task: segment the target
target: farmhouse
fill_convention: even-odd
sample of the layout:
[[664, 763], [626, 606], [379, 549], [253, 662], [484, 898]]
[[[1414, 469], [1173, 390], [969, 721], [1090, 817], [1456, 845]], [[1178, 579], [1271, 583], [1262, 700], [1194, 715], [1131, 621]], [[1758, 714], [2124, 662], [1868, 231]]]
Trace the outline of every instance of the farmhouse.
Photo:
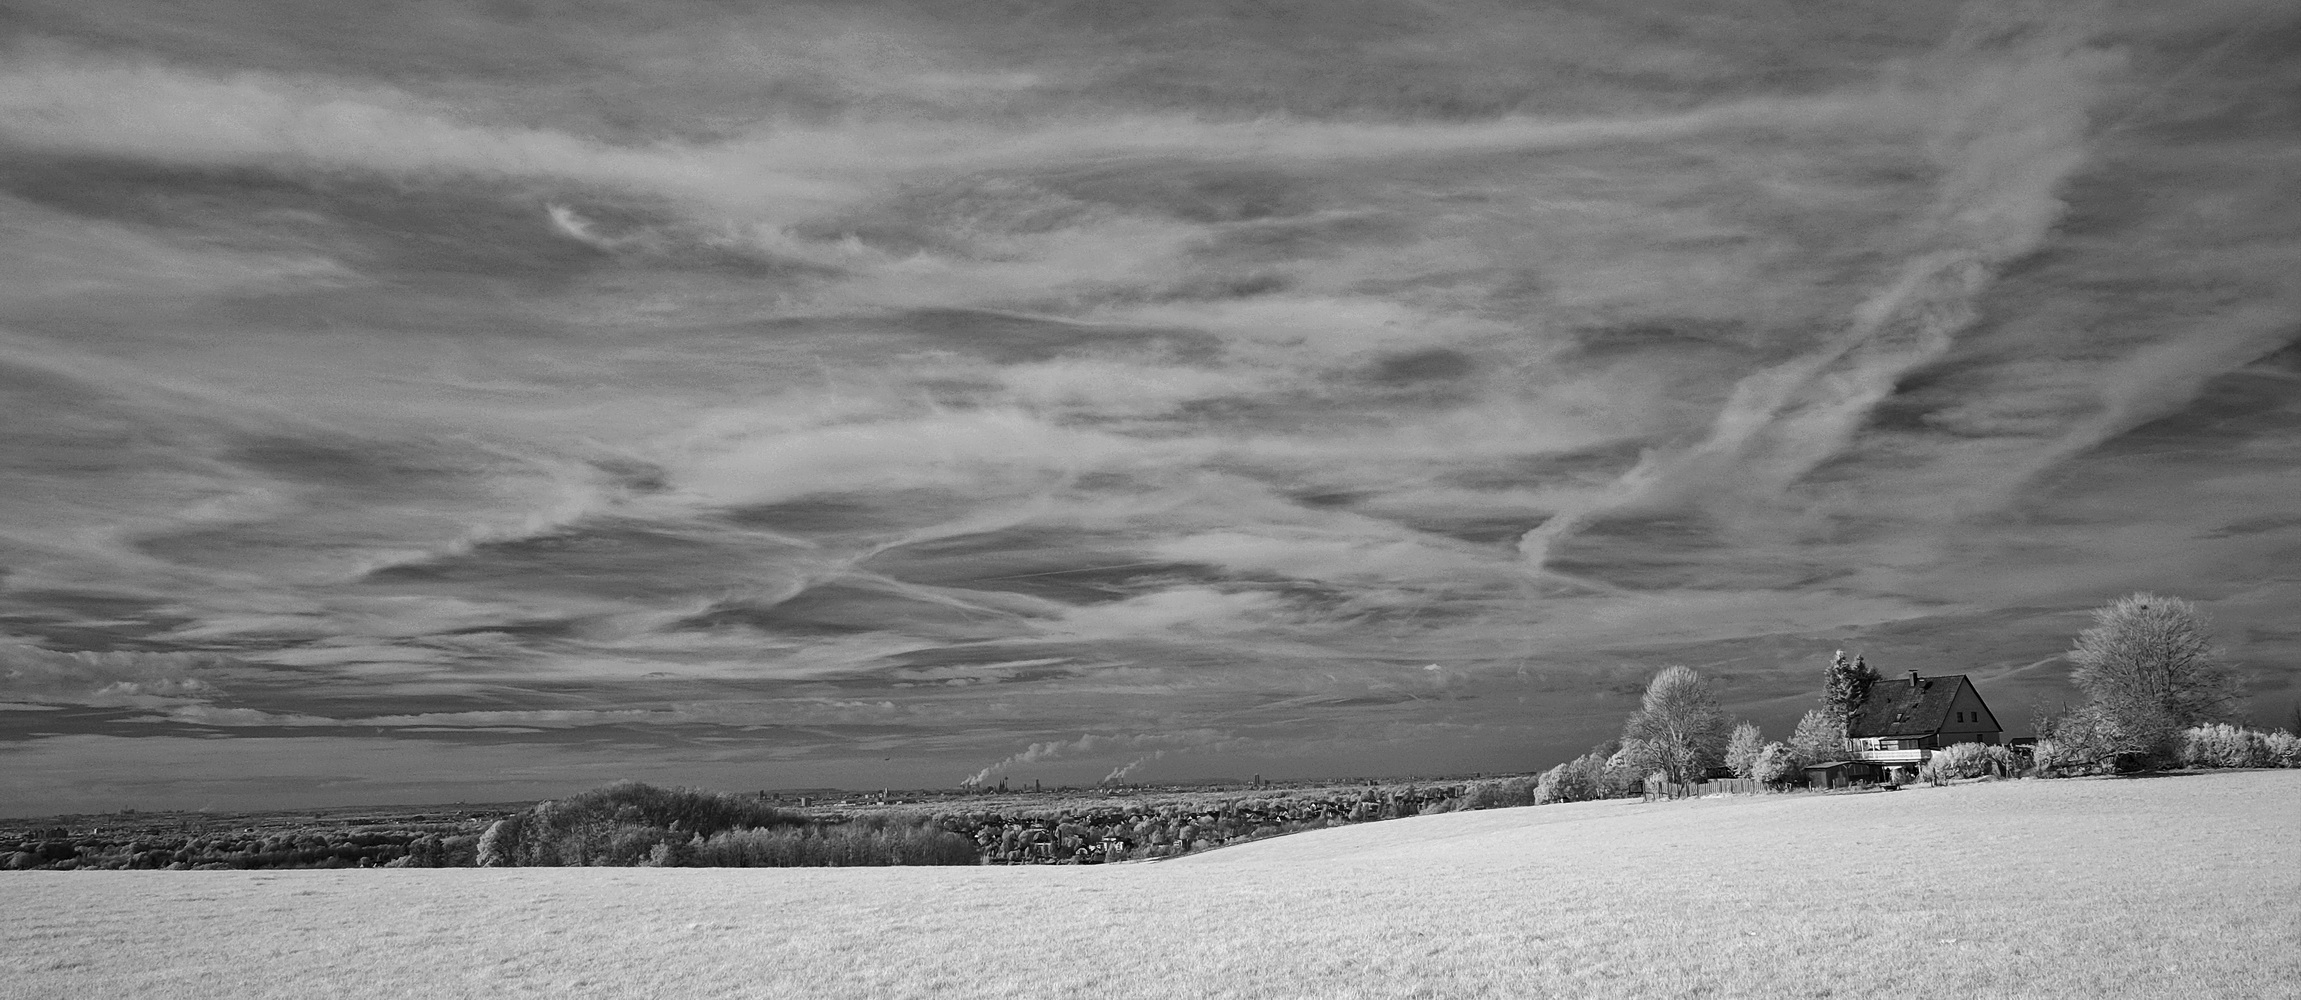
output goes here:
[[1853, 761], [1882, 769], [1917, 767], [1943, 746], [1967, 742], [2000, 744], [2003, 730], [1966, 675], [1922, 677], [1912, 670], [1906, 679], [1877, 680], [1848, 715], [1847, 730]]

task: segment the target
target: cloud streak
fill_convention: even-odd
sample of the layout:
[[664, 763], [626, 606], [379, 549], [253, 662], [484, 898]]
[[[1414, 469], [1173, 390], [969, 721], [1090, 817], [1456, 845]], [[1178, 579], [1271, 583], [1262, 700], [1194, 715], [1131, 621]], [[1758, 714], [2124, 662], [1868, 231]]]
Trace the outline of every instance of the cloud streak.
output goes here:
[[1990, 30], [1976, 23], [1942, 55], [1936, 73], [1982, 69], [1954, 90], [1927, 146], [1940, 174], [1935, 200], [1904, 238], [1915, 255], [1888, 274], [1884, 287], [1858, 304], [1844, 330], [1804, 354], [1740, 379], [1701, 441], [1677, 452], [1649, 452], [1625, 475], [1521, 537], [1520, 550], [1536, 568], [1546, 563], [1551, 549], [1587, 523], [1614, 510], [1680, 506], [1697, 496], [1714, 511], [1719, 487], [1766, 506], [1796, 505], [1790, 488], [1841, 451], [1905, 376], [1951, 351], [1957, 334], [1977, 320], [1976, 306], [1998, 268], [2042, 245], [2064, 209], [2059, 190], [2087, 156], [2090, 111], [2120, 61], [2111, 51], [2086, 47], [2070, 29], [2033, 28], [2011, 52], [1978, 52]]
[[[90, 787], [127, 789], [178, 740], [246, 748], [251, 786], [552, 794], [620, 767], [685, 783], [937, 785], [960, 760], [1076, 785], [1164, 774], [1436, 773], [1537, 767], [1607, 736], [1651, 666], [1691, 662], [1767, 726], [1794, 719], [1821, 657], [1843, 646], [1891, 669], [1970, 670], [2045, 694], [2075, 611], [2132, 588], [2179, 592], [2212, 606], [2244, 663], [2287, 662], [2297, 443], [2294, 150], [2288, 11], [2243, 3], [2168, 11], [1828, 7], [1790, 18], [1673, 4], [1623, 11], [1370, 3], [1265, 25], [1225, 10], [841, 6], [837, 10], [593, 7], [547, 20], [458, 5], [361, 10], [361, 47], [334, 24], [134, 3], [38, 13], [0, 67], [0, 633], [1, 752], [44, 765], [88, 749]], [[355, 746], [426, 773], [403, 784], [362, 779]], [[279, 753], [338, 740], [327, 767], [280, 767]], [[2287, 688], [2261, 667], [2256, 706]]]

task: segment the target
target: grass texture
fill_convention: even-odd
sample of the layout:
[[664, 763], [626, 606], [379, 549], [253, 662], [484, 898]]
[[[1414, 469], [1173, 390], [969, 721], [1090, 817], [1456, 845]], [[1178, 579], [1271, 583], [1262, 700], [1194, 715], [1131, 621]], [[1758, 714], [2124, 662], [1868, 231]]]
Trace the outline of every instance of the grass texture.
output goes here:
[[826, 997], [846, 998], [1571, 997], [2071, 997], [2292, 998], [2301, 969], [2301, 771], [2254, 771], [2142, 779], [1988, 782], [1860, 795], [1777, 795], [1648, 804], [1622, 800], [1435, 815], [1289, 836], [1171, 860], [1104, 866], [829, 869], [454, 869], [162, 872], [25, 872], [0, 876], [0, 996], [221, 998]]

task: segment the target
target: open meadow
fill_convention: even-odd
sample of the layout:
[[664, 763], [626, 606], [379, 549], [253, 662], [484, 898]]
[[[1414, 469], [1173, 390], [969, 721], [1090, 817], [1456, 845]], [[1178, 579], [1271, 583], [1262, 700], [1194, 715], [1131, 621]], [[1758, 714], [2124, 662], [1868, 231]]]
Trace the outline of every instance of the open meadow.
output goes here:
[[1062, 997], [2136, 997], [2293, 998], [2301, 973], [2301, 773], [2288, 769], [2130, 779], [1982, 782], [1886, 793], [1773, 795], [1647, 804], [1632, 799], [1455, 813], [1317, 831], [1168, 860], [1103, 866], [753, 869], [574, 868], [19, 872], [0, 877], [0, 995], [12, 997]]

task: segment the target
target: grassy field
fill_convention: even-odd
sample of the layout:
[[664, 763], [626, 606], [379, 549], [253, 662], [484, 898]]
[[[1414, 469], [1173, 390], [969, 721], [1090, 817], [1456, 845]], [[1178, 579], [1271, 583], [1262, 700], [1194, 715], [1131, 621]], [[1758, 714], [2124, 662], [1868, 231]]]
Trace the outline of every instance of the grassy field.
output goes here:
[[2152, 778], [1981, 783], [1863, 795], [1783, 795], [1651, 804], [1617, 801], [1445, 814], [1307, 833], [1166, 861], [1107, 866], [878, 869], [438, 869], [248, 872], [31, 872], [0, 875], [0, 997], [1010, 997], [1115, 1000], [1139, 997], [2083, 997], [2294, 998], [2301, 972], [2301, 771], [2262, 771]]

